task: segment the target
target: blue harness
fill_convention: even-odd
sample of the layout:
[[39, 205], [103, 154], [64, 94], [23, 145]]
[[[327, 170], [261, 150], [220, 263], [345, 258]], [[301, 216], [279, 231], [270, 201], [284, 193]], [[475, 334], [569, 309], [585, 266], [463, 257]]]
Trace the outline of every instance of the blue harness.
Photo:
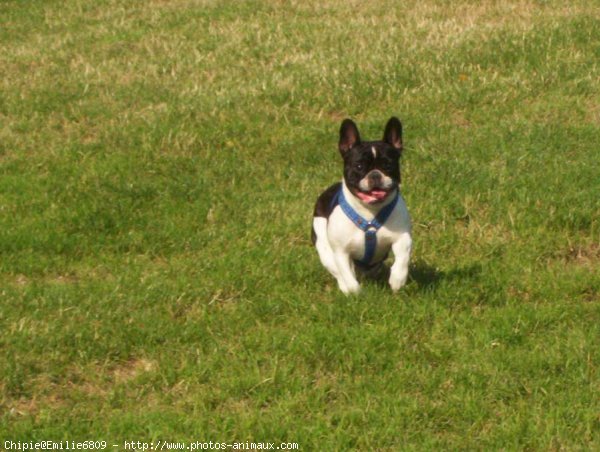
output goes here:
[[343, 194], [342, 186], [334, 198], [335, 199], [347, 217], [360, 229], [365, 233], [365, 252], [362, 259], [354, 261], [364, 268], [375, 267], [379, 262], [371, 264], [377, 245], [377, 232], [386, 222], [397, 203], [399, 195], [397, 191], [394, 199], [379, 211], [375, 217], [370, 221], [368, 221], [357, 213], [350, 205]]

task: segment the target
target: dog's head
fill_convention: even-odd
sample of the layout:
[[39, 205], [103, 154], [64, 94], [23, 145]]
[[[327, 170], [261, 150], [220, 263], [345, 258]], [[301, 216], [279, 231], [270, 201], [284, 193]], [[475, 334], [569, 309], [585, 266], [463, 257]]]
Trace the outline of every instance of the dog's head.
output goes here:
[[362, 142], [356, 125], [351, 119], [345, 119], [341, 125], [340, 132], [339, 149], [344, 161], [344, 180], [350, 192], [365, 204], [377, 204], [382, 202], [397, 189], [401, 179], [399, 161], [402, 149], [402, 123], [395, 117], [391, 117], [387, 123], [382, 141], [374, 141]]

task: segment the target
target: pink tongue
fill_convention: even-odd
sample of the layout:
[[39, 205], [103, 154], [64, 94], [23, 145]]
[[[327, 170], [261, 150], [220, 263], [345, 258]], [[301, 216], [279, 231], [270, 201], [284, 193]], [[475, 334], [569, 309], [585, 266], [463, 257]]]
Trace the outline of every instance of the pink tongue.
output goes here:
[[385, 198], [387, 194], [387, 192], [383, 190], [373, 190], [367, 193], [359, 192], [357, 194], [360, 199], [365, 202], [370, 203], [381, 200]]

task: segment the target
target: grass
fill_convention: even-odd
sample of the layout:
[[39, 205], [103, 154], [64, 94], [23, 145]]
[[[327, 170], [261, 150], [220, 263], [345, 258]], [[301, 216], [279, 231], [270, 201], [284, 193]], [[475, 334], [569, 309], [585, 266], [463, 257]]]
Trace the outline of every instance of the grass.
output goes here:
[[[302, 450], [392, 450], [477, 449], [590, 450], [600, 448], [600, 219], [600, 67], [600, 5], [588, 1], [450, 2], [329, 2], [103, 1], [75, 0], [69, 2], [7, 1], [0, 2], [0, 314], [0, 438], [16, 440], [186, 440], [298, 442]], [[341, 296], [309, 243], [312, 206], [319, 192], [342, 175], [336, 145], [339, 122], [347, 116], [357, 120], [363, 136], [377, 139], [390, 115], [399, 115], [404, 122], [403, 192], [413, 218], [415, 243], [409, 285], [397, 295], [376, 284], [367, 284], [359, 298]]]

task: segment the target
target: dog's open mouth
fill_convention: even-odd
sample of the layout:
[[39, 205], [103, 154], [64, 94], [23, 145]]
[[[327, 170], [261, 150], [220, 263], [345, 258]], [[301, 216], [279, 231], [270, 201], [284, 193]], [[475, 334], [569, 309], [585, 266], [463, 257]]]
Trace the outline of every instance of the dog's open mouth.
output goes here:
[[377, 203], [383, 201], [387, 197], [390, 192], [379, 188], [378, 189], [374, 189], [367, 192], [357, 191], [356, 196], [362, 201], [366, 203], [371, 204]]

